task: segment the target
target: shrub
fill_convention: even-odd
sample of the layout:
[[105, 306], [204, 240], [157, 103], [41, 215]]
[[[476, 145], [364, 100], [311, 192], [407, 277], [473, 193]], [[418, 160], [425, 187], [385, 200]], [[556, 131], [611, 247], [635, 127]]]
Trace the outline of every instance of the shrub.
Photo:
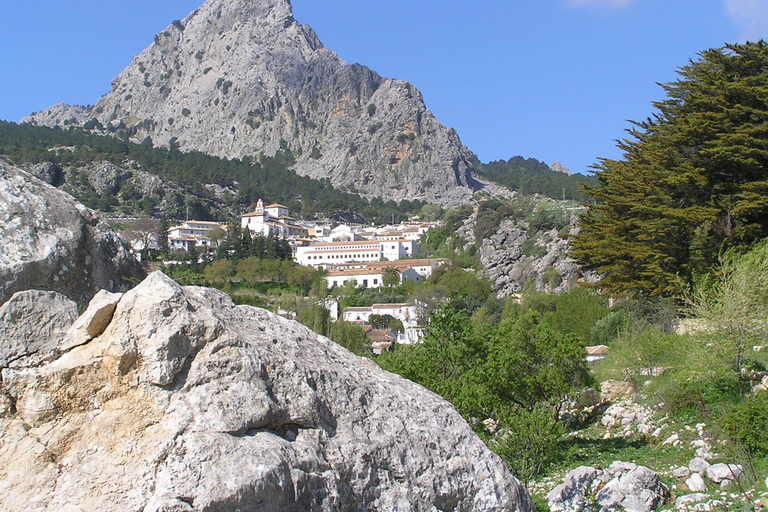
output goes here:
[[740, 403], [728, 411], [720, 421], [720, 427], [751, 456], [768, 456], [768, 416], [768, 392], [760, 392]]
[[559, 442], [565, 432], [565, 426], [557, 417], [552, 408], [540, 403], [531, 411], [518, 407], [504, 408], [499, 415], [500, 423], [508, 427], [489, 441], [489, 447], [506, 461], [513, 473], [526, 484], [549, 463], [557, 459], [560, 453], [560, 446]]

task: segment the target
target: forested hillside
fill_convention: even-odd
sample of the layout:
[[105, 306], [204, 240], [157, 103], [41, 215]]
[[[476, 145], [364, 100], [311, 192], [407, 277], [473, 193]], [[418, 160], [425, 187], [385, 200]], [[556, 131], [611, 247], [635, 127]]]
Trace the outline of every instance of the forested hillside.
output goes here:
[[479, 176], [483, 178], [525, 195], [532, 194], [540, 194], [555, 199], [575, 200], [585, 202], [590, 199], [589, 195], [582, 190], [582, 185], [596, 185], [597, 181], [595, 177], [578, 174], [568, 174], [553, 170], [546, 164], [533, 158], [525, 158], [521, 156], [515, 156], [507, 161], [502, 160], [494, 161], [484, 164], [477, 163], [476, 167]]
[[[236, 215], [245, 211], [260, 198], [288, 206], [295, 215], [307, 218], [321, 217], [354, 219], [367, 222], [401, 220], [421, 209], [424, 203], [407, 201], [399, 203], [374, 198], [369, 201], [356, 195], [339, 191], [326, 180], [318, 180], [298, 175], [288, 168], [294, 163], [294, 155], [285, 149], [273, 157], [264, 156], [242, 159], [223, 159], [196, 152], [182, 152], [177, 149], [154, 148], [150, 139], [137, 145], [114, 137], [97, 136], [79, 129], [64, 129], [0, 122], [0, 156], [17, 165], [26, 166], [48, 162], [56, 164], [57, 171], [50, 181], [67, 181], [67, 190], [87, 205], [108, 213], [114, 211], [130, 215], [180, 217], [186, 214], [186, 207], [191, 207], [190, 215], [201, 220], [225, 220], [226, 210]], [[166, 209], [160, 209], [160, 203], [167, 190], [158, 190], [147, 196], [123, 186], [127, 179], [117, 179], [107, 187], [80, 186], [89, 179], [77, 170], [99, 161], [125, 167], [122, 178], [131, 173], [131, 169], [144, 171], [160, 178], [173, 189], [178, 197], [166, 202]], [[212, 190], [220, 187], [229, 190], [231, 194], [217, 194]]]

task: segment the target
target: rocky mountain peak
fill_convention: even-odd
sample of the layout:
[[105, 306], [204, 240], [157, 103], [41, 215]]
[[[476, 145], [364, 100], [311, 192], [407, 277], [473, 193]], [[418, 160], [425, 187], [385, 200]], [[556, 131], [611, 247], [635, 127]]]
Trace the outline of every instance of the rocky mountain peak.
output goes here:
[[558, 161], [555, 161], [550, 167], [551, 170], [564, 173], [571, 176], [572, 172], [568, 168]]
[[444, 127], [426, 107], [421, 93], [408, 82], [384, 78], [361, 64], [348, 64], [323, 45], [312, 28], [295, 20], [289, 0], [210, 0], [182, 21], [175, 21], [113, 81], [111, 90], [91, 109], [60, 105], [31, 116], [24, 121], [47, 125], [67, 125], [128, 134], [137, 143], [150, 136], [155, 144], [231, 158], [292, 151], [297, 173], [330, 180], [335, 186], [351, 192], [390, 199], [421, 199], [454, 207], [469, 200], [475, 185], [470, 154], [454, 130]]

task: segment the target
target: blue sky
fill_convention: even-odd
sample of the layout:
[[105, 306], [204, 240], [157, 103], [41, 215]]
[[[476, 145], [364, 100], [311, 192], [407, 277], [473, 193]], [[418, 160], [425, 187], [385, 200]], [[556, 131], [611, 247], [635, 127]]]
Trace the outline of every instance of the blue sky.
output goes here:
[[[441, 122], [456, 129], [465, 144], [485, 162], [520, 155], [552, 163], [558, 160], [573, 171], [584, 172], [600, 157], [619, 158], [614, 140], [622, 138], [630, 120], [641, 120], [653, 113], [651, 102], [664, 97], [657, 83], [676, 79], [675, 70], [697, 56], [697, 52], [731, 42], [768, 38], [768, 0], [474, 0], [292, 0], [296, 20], [315, 28], [323, 44], [349, 63], [360, 62], [384, 76], [408, 80], [422, 91], [427, 105]], [[60, 103], [93, 104], [109, 90], [111, 80], [174, 19], [182, 19], [201, 4], [203, 0], [8, 0], [0, 6], [0, 119], [15, 121], [30, 113]]]

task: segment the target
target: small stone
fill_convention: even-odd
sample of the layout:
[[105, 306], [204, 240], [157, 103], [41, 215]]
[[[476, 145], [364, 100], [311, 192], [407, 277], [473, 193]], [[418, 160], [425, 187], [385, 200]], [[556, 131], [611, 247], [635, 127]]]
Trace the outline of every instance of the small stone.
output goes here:
[[688, 467], [682, 466], [684, 467], [680, 467], [673, 470], [673, 476], [677, 477], [678, 478], [686, 478], [691, 475], [691, 471]]
[[707, 499], [709, 495], [702, 493], [695, 493], [678, 497], [675, 503], [675, 507], [679, 509], [687, 506], [693, 504], [701, 502]]
[[679, 437], [677, 433], [673, 434], [662, 443], [664, 445], [671, 445], [676, 442], [679, 441]]
[[693, 459], [689, 462], [688, 467], [692, 472], [699, 473], [705, 471], [710, 465], [706, 460], [697, 457]]
[[708, 489], [703, 479], [699, 473], [693, 473], [685, 482], [685, 483], [689, 490], [695, 493], [698, 492], [707, 492]]

